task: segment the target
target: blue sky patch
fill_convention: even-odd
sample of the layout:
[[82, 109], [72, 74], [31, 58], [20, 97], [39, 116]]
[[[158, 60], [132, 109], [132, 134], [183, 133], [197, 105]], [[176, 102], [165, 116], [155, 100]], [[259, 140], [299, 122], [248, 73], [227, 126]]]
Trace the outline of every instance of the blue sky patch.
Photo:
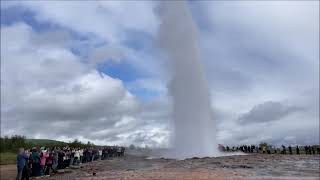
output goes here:
[[122, 80], [125, 83], [130, 82], [142, 77], [142, 74], [137, 71], [132, 65], [124, 61], [122, 62], [107, 62], [102, 64], [98, 64], [97, 66], [97, 70], [100, 72], [102, 72], [114, 78]]

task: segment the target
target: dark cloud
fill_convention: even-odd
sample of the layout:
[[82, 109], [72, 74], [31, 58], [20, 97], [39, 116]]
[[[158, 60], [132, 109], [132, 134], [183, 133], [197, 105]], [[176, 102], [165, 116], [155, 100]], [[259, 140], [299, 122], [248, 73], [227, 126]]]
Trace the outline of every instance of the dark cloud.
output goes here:
[[248, 112], [240, 116], [238, 120], [240, 124], [241, 123], [245, 124], [252, 123], [263, 123], [275, 121], [279, 120], [284, 117], [290, 114], [298, 111], [303, 109], [293, 106], [289, 106], [281, 104], [283, 103], [268, 101], [270, 102], [265, 102], [261, 104], [259, 104], [255, 106]]

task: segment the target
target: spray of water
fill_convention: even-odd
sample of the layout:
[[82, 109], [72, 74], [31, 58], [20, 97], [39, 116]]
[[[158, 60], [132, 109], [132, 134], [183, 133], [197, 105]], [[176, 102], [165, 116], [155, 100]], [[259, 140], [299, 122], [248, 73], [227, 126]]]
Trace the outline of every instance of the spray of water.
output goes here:
[[169, 1], [162, 4], [161, 13], [161, 19], [162, 21], [158, 35], [159, 44], [169, 58], [172, 69], [172, 78], [168, 86], [171, 95], [173, 99], [173, 107], [174, 131], [172, 137], [173, 151], [169, 156], [177, 158], [212, 156], [216, 155], [217, 149], [215, 127], [215, 123], [211, 113], [210, 102], [210, 98], [207, 81], [200, 60], [197, 33], [197, 29], [190, 12], [186, 1]]

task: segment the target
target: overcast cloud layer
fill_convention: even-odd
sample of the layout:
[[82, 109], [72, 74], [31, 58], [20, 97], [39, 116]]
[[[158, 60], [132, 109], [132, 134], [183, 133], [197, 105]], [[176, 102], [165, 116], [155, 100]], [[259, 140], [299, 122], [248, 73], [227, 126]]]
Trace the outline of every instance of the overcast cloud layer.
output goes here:
[[[172, 106], [166, 85], [169, 80], [169, 67], [161, 53], [154, 44], [160, 23], [159, 13], [159, 4], [151, 1], [127, 2], [96, 1], [92, 2], [81, 2], [53, 1], [39, 2], [29, 1], [15, 2], [1, 1], [1, 135], [22, 134], [32, 138], [49, 138], [68, 141], [77, 138], [83, 141], [91, 141], [98, 144], [132, 144], [162, 147], [168, 144]], [[262, 141], [278, 144], [298, 144], [319, 143], [319, 1], [284, 2], [220, 1], [189, 2], [189, 7], [197, 24], [199, 31], [201, 57], [209, 80], [213, 115], [217, 122], [218, 142], [224, 144], [258, 143]]]

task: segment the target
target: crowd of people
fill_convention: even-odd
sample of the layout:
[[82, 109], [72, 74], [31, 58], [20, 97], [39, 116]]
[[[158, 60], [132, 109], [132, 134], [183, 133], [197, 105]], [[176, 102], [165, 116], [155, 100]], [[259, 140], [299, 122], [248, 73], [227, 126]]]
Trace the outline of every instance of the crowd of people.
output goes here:
[[250, 145], [234, 146], [232, 147], [220, 145], [219, 148], [221, 151], [228, 152], [235, 152], [254, 153], [273, 154], [306, 154], [311, 155], [320, 154], [320, 145], [316, 145], [310, 146], [311, 145], [305, 146], [290, 146], [290, 145], [287, 147], [283, 145], [281, 147], [277, 147], [269, 145], [258, 146], [254, 145]]
[[17, 175], [16, 180], [24, 179], [29, 179], [29, 177], [34, 177], [48, 175], [55, 173], [60, 169], [64, 169], [70, 166], [76, 166], [85, 163], [91, 162], [97, 160], [102, 160], [115, 157], [119, 157], [124, 156], [125, 151], [125, 147], [113, 146], [106, 146], [108, 147], [96, 148], [87, 148], [83, 149], [79, 148], [61, 147], [63, 148], [56, 147], [51, 149], [44, 147], [39, 148], [35, 147], [30, 150], [25, 150], [21, 147], [17, 155]]
[[239, 151], [247, 153], [251, 153], [258, 152], [258, 150], [256, 146], [254, 145], [244, 145], [240, 146], [235, 146], [231, 147], [227, 146], [226, 147], [222, 146], [220, 146], [220, 150], [222, 151], [231, 152], [237, 152]]

